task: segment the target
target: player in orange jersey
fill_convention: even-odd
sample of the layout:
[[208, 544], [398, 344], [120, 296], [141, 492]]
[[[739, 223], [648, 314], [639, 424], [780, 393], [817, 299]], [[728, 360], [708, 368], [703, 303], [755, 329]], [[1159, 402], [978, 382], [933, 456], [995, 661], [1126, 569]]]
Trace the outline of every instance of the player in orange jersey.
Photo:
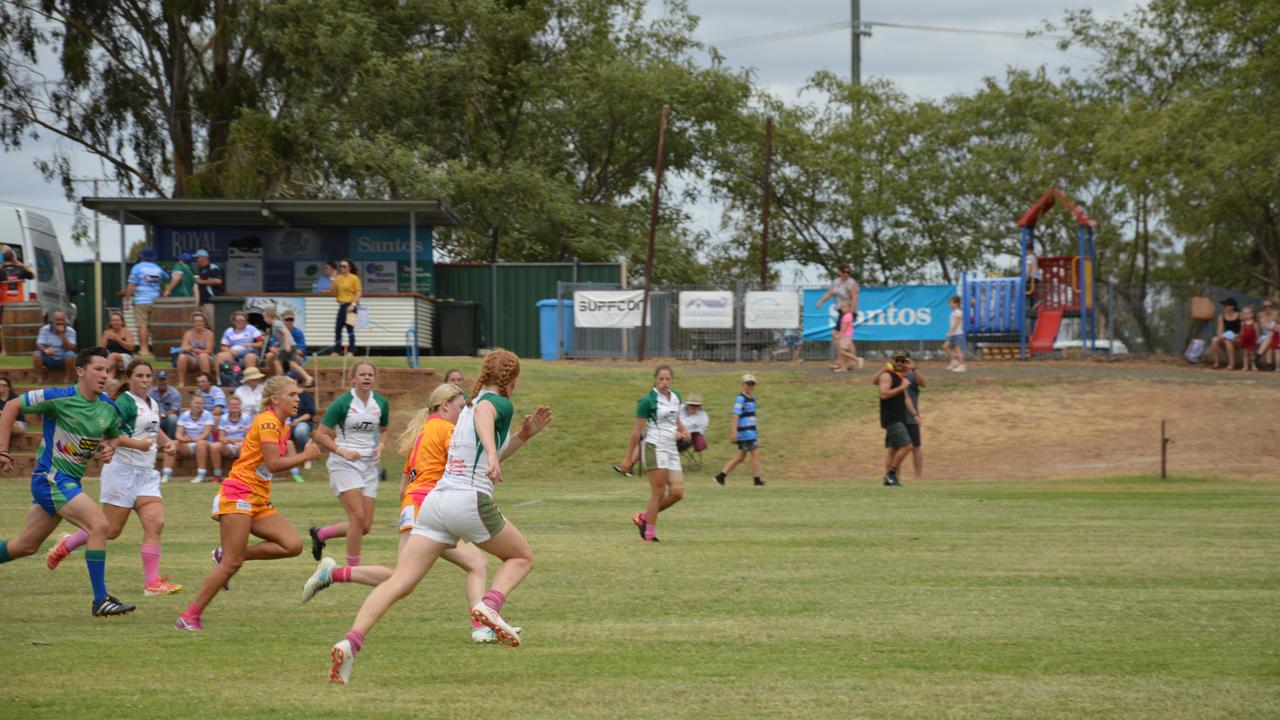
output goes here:
[[[174, 624], [178, 630], [203, 630], [201, 614], [220, 588], [229, 589], [229, 581], [246, 560], [263, 560], [293, 557], [302, 553], [303, 544], [295, 528], [280, 515], [269, 500], [273, 473], [286, 471], [320, 456], [320, 446], [310, 442], [300, 453], [289, 454], [287, 445], [290, 434], [287, 419], [296, 413], [300, 391], [294, 380], [286, 376], [274, 376], [266, 382], [263, 394], [266, 409], [255, 417], [242, 444], [241, 453], [213, 500], [212, 517], [220, 523], [221, 546], [213, 550], [214, 569], [202, 583], [193, 602]], [[262, 540], [250, 546], [250, 534]]]

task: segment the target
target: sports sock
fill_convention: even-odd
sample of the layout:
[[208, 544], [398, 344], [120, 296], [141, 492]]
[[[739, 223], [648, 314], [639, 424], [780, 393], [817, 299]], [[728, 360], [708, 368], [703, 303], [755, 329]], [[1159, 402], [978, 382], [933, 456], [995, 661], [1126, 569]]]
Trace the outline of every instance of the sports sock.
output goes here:
[[644, 539], [653, 539], [656, 535], [656, 524], [646, 523], [644, 530]]
[[166, 479], [172, 477], [174, 471], [170, 468], [164, 468], [162, 472], [162, 477]]
[[479, 622], [480, 621], [472, 620], [471, 622], [473, 630], [474, 629], [483, 627], [487, 627], [484, 624]]
[[12, 559], [8, 551], [7, 546], [8, 540], [0, 541], [0, 564], [9, 562]]
[[340, 536], [340, 530], [338, 529], [338, 525], [334, 524], [320, 529], [317, 534], [318, 538], [322, 541], [326, 541], [334, 537]]
[[93, 599], [96, 604], [108, 595], [105, 578], [106, 549], [102, 550], [87, 550], [85, 554], [86, 564], [94, 595]]
[[358, 653], [362, 648], [365, 641], [364, 634], [354, 629], [350, 629], [344, 638], [349, 641], [352, 647], [353, 653]]
[[183, 618], [199, 620], [202, 613], [202, 608], [193, 603], [181, 614]]
[[82, 546], [88, 541], [88, 533], [81, 529], [67, 537], [63, 544], [64, 550], [69, 553]]
[[221, 469], [215, 469], [213, 472], [213, 476], [216, 478], [221, 478], [223, 473]]
[[496, 612], [501, 612], [502, 608], [505, 603], [505, 595], [497, 590], [491, 589], [483, 597], [482, 602]]
[[336, 583], [347, 583], [351, 582], [351, 566], [335, 568], [330, 575], [331, 582]]
[[203, 479], [207, 475], [207, 471], [202, 468], [197, 468], [196, 478]]
[[141, 560], [144, 572], [144, 585], [149, 586], [156, 584], [159, 580], [159, 566], [161, 553], [161, 549], [159, 545], [151, 544], [142, 544], [140, 550]]
[[361, 565], [361, 555], [347, 555], [346, 558], [348, 567], [353, 567]]

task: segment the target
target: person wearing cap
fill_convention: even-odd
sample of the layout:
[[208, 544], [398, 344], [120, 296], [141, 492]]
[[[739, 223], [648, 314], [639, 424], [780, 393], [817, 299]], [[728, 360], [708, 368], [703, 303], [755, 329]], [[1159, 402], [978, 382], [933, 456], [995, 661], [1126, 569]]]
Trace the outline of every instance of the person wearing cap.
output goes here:
[[678, 442], [678, 449], [682, 452], [691, 447], [697, 452], [703, 452], [707, 447], [705, 433], [709, 425], [709, 418], [703, 407], [703, 403], [700, 394], [691, 393], [681, 407], [680, 418], [690, 436], [687, 441]]
[[202, 248], [197, 250], [194, 257], [197, 266], [195, 282], [198, 288], [198, 300], [211, 328], [215, 325], [215, 307], [212, 299], [224, 293], [224, 273], [222, 267], [212, 262], [208, 251]]
[[171, 280], [162, 293], [162, 297], [193, 297], [194, 293], [196, 273], [191, 266], [194, 257], [189, 253], [184, 252], [179, 255], [179, 260], [174, 263], [170, 271]]
[[275, 306], [271, 305], [262, 309], [263, 318], [268, 327], [266, 350], [264, 357], [265, 365], [274, 375], [287, 374], [298, 379], [300, 387], [310, 387], [315, 381], [305, 370], [305, 338], [300, 330], [295, 325], [296, 315], [294, 309], [286, 305]]
[[899, 353], [886, 367], [886, 372], [880, 375], [877, 383], [879, 390], [881, 427], [885, 430], [886, 463], [884, 485], [888, 487], [901, 487], [898, 471], [903, 460], [912, 450], [912, 438], [906, 426], [909, 418], [914, 419], [918, 427], [920, 419], [909, 393], [911, 382], [906, 376], [910, 363], [910, 357]]
[[176, 434], [177, 420], [182, 411], [182, 396], [180, 392], [169, 384], [169, 378], [167, 370], [159, 370], [155, 377], [156, 383], [151, 388], [148, 393], [156, 402], [159, 408], [161, 428], [166, 437], [173, 438]]
[[716, 484], [724, 486], [729, 473], [751, 453], [754, 486], [766, 485], [761, 476], [761, 467], [758, 443], [758, 428], [756, 415], [757, 403], [754, 393], [756, 382], [755, 376], [749, 373], [741, 377], [741, 392], [735, 399], [733, 410], [735, 420], [730, 436], [730, 443], [738, 446], [738, 452], [715, 477]]
[[156, 252], [150, 248], [143, 248], [139, 254], [139, 262], [132, 267], [128, 276], [124, 297], [132, 299], [134, 320], [138, 330], [140, 346], [139, 355], [152, 355], [149, 344], [149, 329], [152, 307], [163, 291], [164, 285], [170, 278], [169, 273], [154, 262]]
[[256, 367], [248, 367], [242, 374], [242, 384], [235, 389], [233, 396], [240, 399], [243, 410], [251, 419], [261, 411], [263, 392], [263, 382], [265, 375]]

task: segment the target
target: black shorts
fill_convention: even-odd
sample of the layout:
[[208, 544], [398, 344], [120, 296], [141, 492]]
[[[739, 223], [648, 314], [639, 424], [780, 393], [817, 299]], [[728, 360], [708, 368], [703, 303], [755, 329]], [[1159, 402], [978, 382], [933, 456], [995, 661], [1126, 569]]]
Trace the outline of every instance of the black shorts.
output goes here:
[[912, 446], [917, 448], [922, 446], [921, 439], [920, 426], [917, 424], [905, 424], [906, 429], [911, 441]]

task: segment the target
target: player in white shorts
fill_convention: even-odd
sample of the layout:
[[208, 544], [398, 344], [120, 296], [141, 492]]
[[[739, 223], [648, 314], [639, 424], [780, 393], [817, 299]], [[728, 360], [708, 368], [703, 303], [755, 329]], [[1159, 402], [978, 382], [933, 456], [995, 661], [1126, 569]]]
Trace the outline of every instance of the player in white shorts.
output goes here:
[[319, 426], [313, 436], [314, 441], [330, 453], [327, 464], [331, 488], [347, 513], [347, 521], [321, 528], [316, 526], [310, 528], [313, 557], [319, 561], [326, 542], [333, 537], [346, 536], [347, 566], [361, 565], [362, 538], [372, 527], [379, 480], [379, 462], [388, 436], [386, 429], [389, 422], [389, 407], [385, 397], [372, 390], [376, 377], [376, 367], [369, 361], [359, 361], [353, 368], [353, 386], [351, 390], [337, 397], [325, 412]]
[[680, 419], [681, 398], [671, 387], [674, 372], [669, 365], [659, 365], [655, 371], [653, 389], [637, 403], [635, 423], [626, 458], [619, 468], [622, 472], [629, 473], [636, 450], [641, 447], [640, 462], [649, 475], [651, 494], [645, 510], [632, 516], [632, 522], [639, 530], [642, 540], [646, 543], [658, 542], [656, 527], [659, 514], [683, 498], [683, 476], [677, 440], [689, 440], [689, 434]]
[[470, 402], [461, 411], [451, 439], [444, 472], [435, 489], [428, 494], [391, 577], [377, 586], [365, 601], [351, 629], [331, 649], [330, 681], [347, 684], [352, 664], [368, 632], [394, 603], [411, 593], [442, 553], [464, 538], [502, 560], [489, 591], [471, 609], [472, 618], [493, 630], [499, 642], [514, 647], [520, 645], [519, 633], [499, 614], [507, 596], [532, 569], [532, 551], [520, 531], [503, 517], [491, 500], [494, 484], [503, 480], [500, 462], [518, 450], [551, 421], [550, 407], [542, 406], [524, 419], [516, 435], [510, 434], [514, 410], [510, 397], [516, 389], [520, 368], [519, 359], [510, 351], [496, 350], [486, 356]]
[[[102, 470], [100, 501], [108, 523], [108, 540], [119, 538], [132, 510], [137, 513], [142, 524], [143, 534], [140, 554], [144, 571], [144, 591], [146, 595], [166, 595], [181, 591], [182, 585], [168, 582], [168, 576], [159, 573], [164, 512], [160, 489], [160, 475], [155, 468], [158, 445], [164, 445], [167, 453], [172, 453], [177, 445], [160, 430], [160, 411], [157, 402], [148, 395], [154, 370], [147, 361], [136, 359], [125, 370], [127, 385], [122, 384], [114, 400], [122, 419], [120, 436], [114, 457]], [[53, 570], [71, 552], [87, 542], [88, 536], [84, 529], [62, 537], [47, 554], [47, 566]]]

